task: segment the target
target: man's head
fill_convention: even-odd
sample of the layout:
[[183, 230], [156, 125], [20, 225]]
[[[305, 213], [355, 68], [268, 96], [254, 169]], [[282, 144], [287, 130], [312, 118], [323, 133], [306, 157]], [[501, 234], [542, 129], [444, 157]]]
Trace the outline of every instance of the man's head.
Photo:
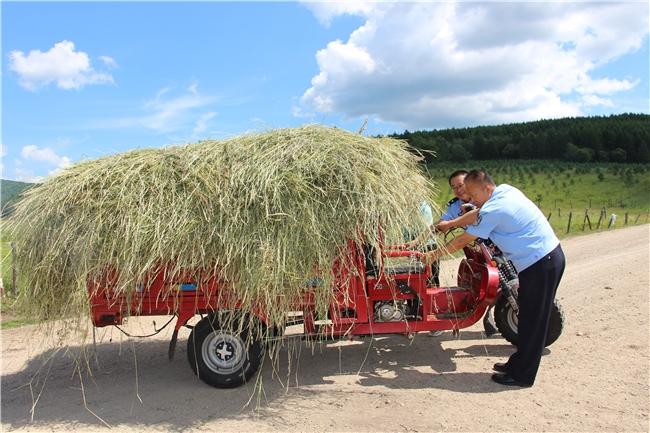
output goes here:
[[489, 174], [485, 170], [481, 169], [479, 170], [472, 170], [466, 175], [464, 181], [465, 185], [465, 189], [471, 200], [474, 204], [480, 207], [489, 199], [496, 186]]
[[455, 196], [459, 199], [464, 202], [469, 202], [470, 198], [464, 186], [464, 182], [465, 178], [468, 173], [468, 170], [455, 170], [449, 177], [448, 181], [451, 188]]

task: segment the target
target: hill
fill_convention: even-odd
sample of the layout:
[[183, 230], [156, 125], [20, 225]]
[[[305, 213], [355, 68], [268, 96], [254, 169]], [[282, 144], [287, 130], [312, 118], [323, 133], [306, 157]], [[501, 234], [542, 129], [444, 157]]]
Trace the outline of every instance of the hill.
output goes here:
[[0, 179], [0, 208], [3, 217], [12, 212], [11, 211], [11, 206], [18, 198], [22, 192], [33, 185], [33, 183], [28, 183], [4, 179]]

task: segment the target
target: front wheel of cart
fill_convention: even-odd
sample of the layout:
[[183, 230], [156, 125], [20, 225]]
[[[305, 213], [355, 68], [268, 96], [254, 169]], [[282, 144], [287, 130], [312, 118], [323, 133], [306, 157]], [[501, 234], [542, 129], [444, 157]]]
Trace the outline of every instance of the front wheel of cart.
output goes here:
[[[496, 302], [494, 310], [494, 317], [497, 328], [501, 334], [507, 341], [516, 346], [518, 343], [518, 316], [505, 296], [501, 296]], [[561, 335], [564, 325], [565, 319], [563, 311], [557, 299], [555, 299], [550, 313], [549, 322], [545, 345], [547, 347], [554, 343]]]
[[226, 319], [222, 317], [209, 316], [199, 321], [192, 331], [187, 344], [188, 358], [191, 368], [200, 379], [209, 385], [220, 388], [231, 388], [239, 386], [247, 382], [259, 368], [264, 354], [263, 346], [259, 338], [249, 328], [249, 324], [242, 324], [231, 316]]

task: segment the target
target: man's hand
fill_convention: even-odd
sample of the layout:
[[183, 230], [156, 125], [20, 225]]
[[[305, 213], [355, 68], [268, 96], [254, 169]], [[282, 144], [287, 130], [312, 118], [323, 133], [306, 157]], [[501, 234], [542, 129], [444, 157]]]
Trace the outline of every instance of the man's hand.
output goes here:
[[466, 232], [461, 235], [445, 245], [445, 246], [441, 248], [428, 253], [425, 253], [422, 261], [426, 264], [431, 264], [439, 260], [443, 256], [453, 253], [463, 248], [463, 247], [477, 239], [477, 237]]
[[465, 203], [461, 205], [461, 215], [462, 215], [477, 208], [476, 207], [476, 206], [470, 203]]
[[424, 253], [424, 257], [422, 258], [422, 262], [426, 265], [428, 266], [438, 261], [443, 254], [444, 254], [441, 250], [437, 249], [430, 252]]
[[403, 244], [396, 245], [389, 247], [390, 249], [399, 250], [409, 250], [414, 248], [417, 244], [416, 240], [412, 240], [414, 241], [409, 241]]
[[401, 249], [407, 250], [414, 249], [418, 244], [417, 239], [409, 241], [402, 245], [403, 248]]
[[454, 228], [454, 220], [450, 220], [452, 221], [441, 221], [436, 224], [435, 227], [436, 230], [442, 232], [446, 232]]
[[468, 211], [462, 215], [452, 220], [446, 222], [448, 226], [450, 226], [448, 230], [452, 228], [461, 227], [466, 227], [475, 223], [477, 220], [479, 209], [475, 208], [475, 209]]

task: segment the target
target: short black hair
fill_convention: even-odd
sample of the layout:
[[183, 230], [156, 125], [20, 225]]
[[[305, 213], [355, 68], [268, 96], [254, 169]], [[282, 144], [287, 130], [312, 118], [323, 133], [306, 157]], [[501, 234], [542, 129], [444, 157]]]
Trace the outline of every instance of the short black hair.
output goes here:
[[487, 172], [486, 170], [482, 169], [476, 170], [471, 170], [465, 178], [465, 182], [475, 182], [483, 184], [494, 185], [495, 184], [491, 176]]
[[448, 180], [449, 185], [451, 185], [451, 180], [456, 177], [460, 175], [466, 175], [469, 173], [468, 171], [464, 169], [454, 171], [449, 177]]

